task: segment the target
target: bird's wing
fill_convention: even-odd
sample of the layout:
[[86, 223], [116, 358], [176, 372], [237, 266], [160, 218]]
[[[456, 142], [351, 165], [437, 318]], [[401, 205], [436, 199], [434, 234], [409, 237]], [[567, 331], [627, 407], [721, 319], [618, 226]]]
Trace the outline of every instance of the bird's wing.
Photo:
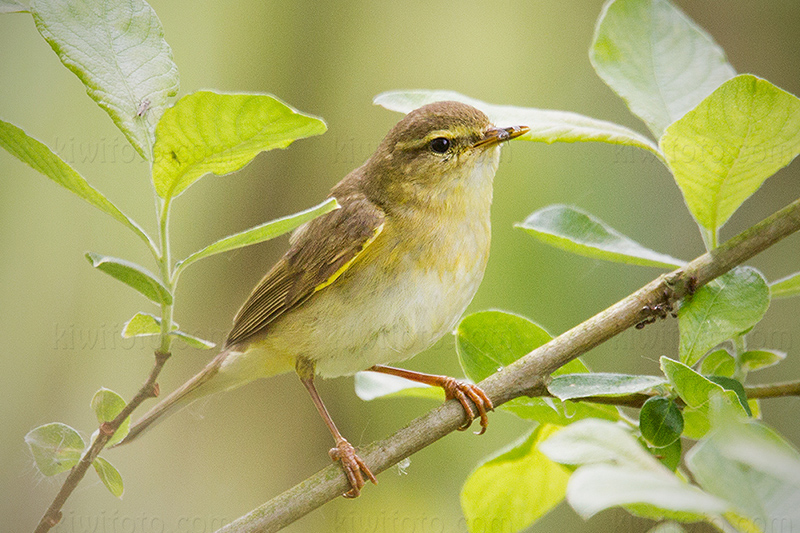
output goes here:
[[278, 317], [301, 304], [315, 293], [331, 284], [355, 262], [380, 233], [384, 226], [384, 212], [361, 195], [338, 200], [343, 207], [311, 221], [297, 231], [291, 240], [291, 247], [258, 284], [236, 315], [232, 329], [226, 342], [226, 347], [238, 344], [260, 332]]

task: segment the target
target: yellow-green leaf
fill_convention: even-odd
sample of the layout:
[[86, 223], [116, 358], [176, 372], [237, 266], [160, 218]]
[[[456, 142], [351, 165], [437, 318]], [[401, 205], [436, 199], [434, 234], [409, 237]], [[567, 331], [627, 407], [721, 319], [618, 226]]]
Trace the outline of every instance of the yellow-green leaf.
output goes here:
[[667, 128], [659, 143], [683, 195], [686, 203], [697, 222], [706, 229], [714, 231], [721, 227], [746, 199], [754, 193], [766, 179], [791, 162], [800, 152], [800, 99], [764, 80], [751, 75], [740, 75], [723, 84], [695, 108]]
[[501, 524], [502, 531], [512, 533], [522, 530], [543, 516], [564, 498], [569, 474], [565, 468], [549, 459], [537, 449], [537, 444], [543, 441], [560, 428], [556, 426], [542, 425], [530, 434], [502, 451], [476, 468], [467, 479], [461, 491], [461, 503], [469, 532], [487, 532], [490, 524]]
[[321, 119], [300, 113], [272, 96], [264, 94], [223, 94], [206, 91], [199, 91], [183, 97], [172, 107], [166, 110], [156, 128], [156, 140], [154, 149], [153, 180], [157, 194], [165, 199], [177, 196], [198, 179], [207, 174], [223, 175], [241, 169], [262, 151], [289, 146], [294, 140], [323, 133], [327, 127]]

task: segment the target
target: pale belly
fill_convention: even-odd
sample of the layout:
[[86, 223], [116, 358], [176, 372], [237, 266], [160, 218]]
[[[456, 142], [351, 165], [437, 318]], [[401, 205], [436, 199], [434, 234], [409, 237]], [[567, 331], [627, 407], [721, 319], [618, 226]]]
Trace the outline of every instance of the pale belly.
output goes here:
[[429, 347], [447, 333], [451, 332], [476, 292], [482, 279], [488, 254], [490, 233], [487, 215], [485, 222], [471, 228], [471, 238], [436, 252], [451, 259], [448, 268], [421, 269], [407, 255], [399, 258], [405, 269], [392, 276], [385, 275], [385, 266], [379, 260], [349, 276], [344, 276], [300, 306], [270, 328], [262, 340], [253, 343], [248, 351], [226, 362], [232, 372], [240, 365], [260, 365], [262, 375], [266, 376], [293, 370], [297, 357], [304, 357], [314, 362], [317, 374], [324, 377], [351, 375], [377, 364], [389, 364], [410, 358]]

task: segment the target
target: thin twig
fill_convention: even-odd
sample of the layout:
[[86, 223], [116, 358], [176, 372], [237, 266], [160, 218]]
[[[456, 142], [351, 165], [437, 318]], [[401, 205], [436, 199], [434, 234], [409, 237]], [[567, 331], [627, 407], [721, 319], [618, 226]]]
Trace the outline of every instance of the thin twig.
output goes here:
[[[646, 286], [486, 379], [479, 384], [496, 406], [523, 395], [537, 396], [545, 393], [546, 380], [553, 371], [623, 331], [649, 318], [655, 309], [683, 297], [800, 229], [800, 199], [683, 267], [669, 274], [661, 276]], [[219, 530], [226, 533], [261, 532], [275, 532], [346, 492], [350, 485], [338, 464], [333, 464]], [[360, 451], [360, 456], [375, 474], [381, 472], [460, 427], [465, 421], [464, 410], [457, 401], [448, 401], [412, 422], [392, 436], [367, 446]]]
[[121, 425], [143, 401], [158, 395], [158, 386], [156, 380], [171, 353], [156, 351], [154, 365], [147, 379], [134, 397], [112, 421], [101, 423], [97, 436], [89, 448], [84, 453], [79, 462], [71, 470], [53, 501], [41, 519], [35, 531], [37, 533], [45, 533], [58, 524], [62, 516], [61, 509], [66, 501], [85, 475], [93, 461], [94, 461], [110, 439]]
[[800, 396], [800, 381], [787, 382], [771, 384], [763, 384], [746, 386], [745, 391], [748, 398], [757, 399], [774, 398], [792, 396]]
[[[793, 381], [778, 383], [749, 385], [744, 387], [745, 393], [748, 399], [770, 399], [782, 397], [796, 396], [800, 396], [800, 381]], [[610, 405], [622, 407], [641, 408], [648, 399], [660, 395], [656, 392], [651, 393], [635, 393], [613, 396], [596, 396], [577, 398], [573, 398], [572, 401], [576, 401]], [[684, 405], [679, 401], [679, 408]], [[552, 396], [548, 393], [542, 396]]]

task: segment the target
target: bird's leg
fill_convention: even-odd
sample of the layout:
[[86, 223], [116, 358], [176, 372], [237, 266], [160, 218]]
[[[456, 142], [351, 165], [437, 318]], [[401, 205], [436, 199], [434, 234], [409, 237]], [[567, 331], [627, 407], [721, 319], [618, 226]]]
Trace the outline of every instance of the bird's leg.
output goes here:
[[[493, 411], [493, 405], [491, 401], [481, 388], [475, 385], [446, 376], [428, 374], [380, 365], [375, 365], [367, 370], [397, 376], [414, 381], [443, 388], [447, 399], [455, 399], [462, 405], [467, 416], [467, 422], [459, 430], [466, 430], [475, 418], [480, 417], [481, 431], [477, 434], [484, 434], [488, 425], [487, 411]], [[478, 414], [476, 415], [469, 400], [477, 407]]]
[[335, 447], [328, 452], [333, 461], [340, 461], [351, 486], [351, 490], [342, 495], [348, 498], [354, 498], [360, 495], [360, 491], [366, 483], [362, 471], [373, 484], [377, 484], [376, 478], [363, 461], [356, 453], [354, 448], [341, 434], [330, 416], [317, 391], [314, 384], [314, 366], [312, 362], [302, 358], [297, 360], [296, 369], [301, 381], [308, 391], [314, 404], [328, 427], [335, 441]]

